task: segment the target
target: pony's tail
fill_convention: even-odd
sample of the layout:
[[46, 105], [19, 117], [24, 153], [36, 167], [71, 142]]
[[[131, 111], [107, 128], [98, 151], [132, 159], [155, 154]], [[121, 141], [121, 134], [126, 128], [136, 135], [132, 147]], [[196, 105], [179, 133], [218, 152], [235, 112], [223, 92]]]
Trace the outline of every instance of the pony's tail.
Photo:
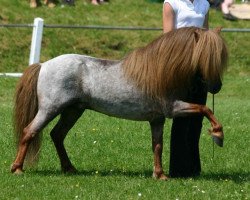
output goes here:
[[[37, 82], [41, 66], [40, 64], [33, 64], [27, 68], [24, 72], [17, 85], [15, 95], [14, 104], [14, 115], [13, 117], [17, 147], [23, 137], [24, 129], [34, 118], [37, 113], [38, 109], [37, 86]], [[32, 164], [37, 160], [41, 142], [41, 134], [37, 134], [32, 140], [29, 146], [27, 154], [26, 159], [27, 164]]]
[[224, 41], [220, 35], [218, 30], [207, 30], [205, 31], [200, 29], [195, 30], [194, 38], [195, 37], [197, 42], [194, 48], [191, 65], [192, 65], [194, 72], [199, 67], [200, 71], [205, 79], [214, 81], [216, 80], [223, 77], [221, 77], [223, 73], [227, 66], [228, 54], [228, 52]]

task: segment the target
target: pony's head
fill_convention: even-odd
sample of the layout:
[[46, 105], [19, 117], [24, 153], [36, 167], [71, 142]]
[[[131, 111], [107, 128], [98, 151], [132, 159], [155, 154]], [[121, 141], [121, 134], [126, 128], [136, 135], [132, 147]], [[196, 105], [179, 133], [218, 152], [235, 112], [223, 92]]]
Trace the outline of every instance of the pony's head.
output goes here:
[[194, 79], [193, 83], [191, 84], [194, 86], [201, 84], [202, 84], [203, 88], [207, 90], [205, 91], [211, 92], [209, 93], [215, 94], [219, 92], [222, 86], [222, 80], [219, 78], [216, 80], [215, 81], [205, 80], [201, 74], [199, 72]]
[[205, 82], [208, 91], [213, 94], [219, 92], [222, 86], [222, 77], [223, 73], [227, 66], [228, 54], [226, 46], [223, 40], [219, 34], [222, 28], [217, 28], [214, 30], [207, 30], [197, 29], [195, 30], [196, 40], [197, 41], [193, 50], [192, 62], [191, 63], [193, 70], [197, 69], [200, 73], [204, 82]]
[[206, 83], [208, 91], [215, 93], [219, 91], [222, 85], [221, 80], [223, 72], [227, 64], [227, 50], [224, 41], [216, 31], [207, 30], [194, 27], [184, 27], [164, 34], [149, 44], [145, 47], [137, 49], [124, 58], [123, 63], [123, 69], [126, 78], [132, 80], [138, 88], [139, 88], [150, 97], [160, 99], [165, 98], [167, 94], [179, 89], [188, 88], [191, 86], [193, 80], [197, 74], [201, 75], [202, 80]]

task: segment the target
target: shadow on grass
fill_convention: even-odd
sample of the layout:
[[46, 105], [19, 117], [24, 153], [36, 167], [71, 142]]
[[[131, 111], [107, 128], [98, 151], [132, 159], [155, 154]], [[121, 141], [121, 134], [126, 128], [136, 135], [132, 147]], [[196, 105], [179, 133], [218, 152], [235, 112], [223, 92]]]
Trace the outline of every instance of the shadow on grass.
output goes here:
[[223, 181], [232, 181], [239, 184], [241, 183], [248, 182], [250, 181], [250, 172], [226, 172], [222, 173], [218, 172], [219, 173], [211, 173], [203, 174], [199, 177], [196, 177], [195, 180], [206, 180]]
[[63, 173], [62, 171], [56, 170], [36, 170], [27, 172], [25, 173], [30, 173], [39, 175], [44, 176], [52, 176], [50, 175], [58, 176], [62, 175], [67, 176], [95, 176], [108, 177], [117, 176], [132, 177], [136, 177], [151, 178], [152, 176], [152, 170], [136, 171], [126, 171], [118, 169], [110, 170], [98, 170], [92, 169], [94, 170], [78, 170], [77, 172], [71, 173]]
[[[118, 169], [110, 170], [98, 170], [92, 169], [94, 170], [81, 170], [74, 173], [64, 173], [58, 170], [36, 170], [28, 172], [28, 173], [32, 173], [43, 176], [52, 176], [50, 175], [57, 176], [63, 175], [68, 176], [93, 176], [110, 177], [117, 176], [132, 177], [151, 178], [152, 176], [152, 170], [132, 171], [126, 171]], [[202, 173], [202, 175], [194, 177], [176, 178], [171, 178], [174, 179], [188, 179], [192, 178], [195, 180], [202, 180], [223, 181], [232, 181], [236, 183], [240, 183], [249, 182], [250, 180], [250, 172], [227, 172], [223, 173], [208, 173], [206, 174]]]

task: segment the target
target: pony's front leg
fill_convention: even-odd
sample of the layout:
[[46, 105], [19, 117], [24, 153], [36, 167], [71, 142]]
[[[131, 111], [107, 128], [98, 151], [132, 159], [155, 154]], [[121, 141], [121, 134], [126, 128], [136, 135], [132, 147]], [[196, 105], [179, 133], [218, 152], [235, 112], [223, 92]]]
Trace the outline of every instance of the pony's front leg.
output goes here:
[[213, 138], [216, 144], [222, 147], [223, 145], [223, 141], [224, 137], [222, 125], [219, 122], [215, 117], [213, 114], [213, 113], [207, 106], [203, 105], [188, 103], [181, 101], [177, 101], [174, 103], [172, 115], [174, 117], [185, 116], [195, 114], [200, 114], [206, 117], [210, 122], [212, 127], [209, 131]]
[[152, 148], [154, 155], [154, 166], [153, 177], [158, 178], [156, 179], [166, 180], [169, 178], [164, 174], [162, 166], [162, 159], [163, 141], [163, 129], [165, 121], [165, 118], [161, 118], [159, 119], [153, 120], [150, 124], [152, 136]]

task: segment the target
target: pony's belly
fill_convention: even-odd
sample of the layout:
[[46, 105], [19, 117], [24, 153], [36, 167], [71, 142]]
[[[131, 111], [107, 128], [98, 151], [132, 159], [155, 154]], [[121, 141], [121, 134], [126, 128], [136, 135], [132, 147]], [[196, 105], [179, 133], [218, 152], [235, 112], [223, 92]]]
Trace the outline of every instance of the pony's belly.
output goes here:
[[160, 109], [156, 105], [152, 104], [148, 104], [147, 102], [142, 102], [142, 99], [141, 101], [137, 101], [131, 102], [132, 101], [112, 102], [108, 102], [100, 101], [92, 102], [90, 109], [111, 116], [125, 119], [143, 121], [150, 121], [161, 116], [163, 116], [163, 114]]

